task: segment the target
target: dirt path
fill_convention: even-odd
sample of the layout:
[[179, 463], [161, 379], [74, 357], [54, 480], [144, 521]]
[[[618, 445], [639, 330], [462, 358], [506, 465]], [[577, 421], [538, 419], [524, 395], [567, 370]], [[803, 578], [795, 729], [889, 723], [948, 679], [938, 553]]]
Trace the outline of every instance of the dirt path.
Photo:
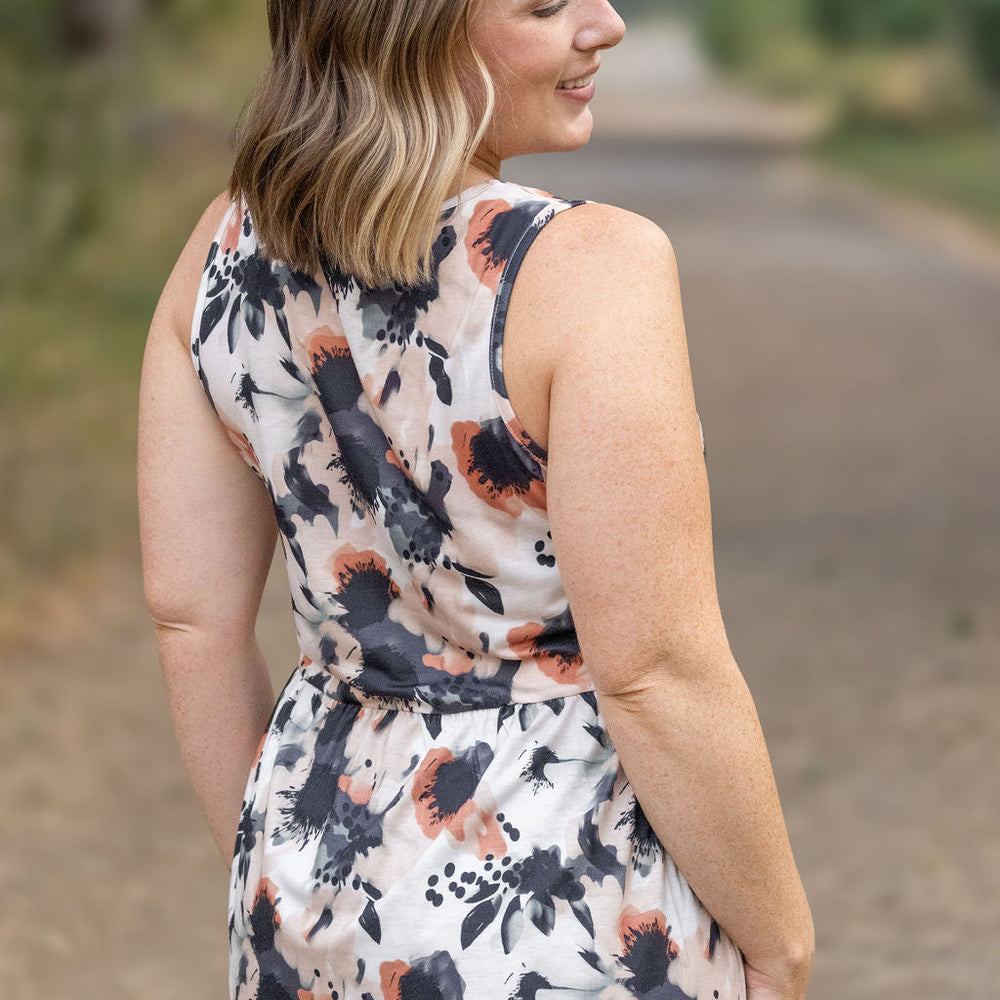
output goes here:
[[[1000, 277], [991, 255], [955, 234], [943, 238], [935, 216], [868, 197], [808, 166], [790, 143], [684, 133], [683, 141], [606, 139], [573, 156], [513, 161], [507, 175], [557, 191], [619, 203], [657, 219], [677, 249], [699, 405], [708, 440], [720, 589], [732, 644], [759, 703], [798, 857], [815, 909], [820, 950], [812, 1000], [970, 1000], [992, 995], [1000, 978], [1000, 773], [996, 706], [1000, 699], [1000, 437], [995, 405]], [[211, 1000], [224, 996], [225, 874], [202, 828], [173, 747], [134, 561], [88, 589], [104, 593], [90, 637], [69, 648], [18, 655], [3, 679], [0, 857], [0, 983], [12, 998], [68, 993], [78, 999]], [[274, 577], [261, 615], [261, 632], [277, 677], [293, 666], [286, 596]]]

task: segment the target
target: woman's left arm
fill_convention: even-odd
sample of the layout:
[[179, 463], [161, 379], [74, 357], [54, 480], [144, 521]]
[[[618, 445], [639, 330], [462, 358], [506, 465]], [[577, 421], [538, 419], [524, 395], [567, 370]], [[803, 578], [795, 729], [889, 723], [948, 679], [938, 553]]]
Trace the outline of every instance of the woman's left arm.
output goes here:
[[188, 341], [199, 282], [207, 252], [228, 203], [222, 195], [209, 206], [176, 263], [153, 316], [145, 350], [140, 391], [138, 443], [138, 490], [145, 596], [155, 626], [158, 650], [181, 755], [213, 836], [226, 864], [231, 860], [245, 782], [266, 729], [274, 698], [270, 677], [255, 638], [255, 621], [276, 540], [276, 523], [267, 490], [236, 451], [202, 389], [190, 357]]

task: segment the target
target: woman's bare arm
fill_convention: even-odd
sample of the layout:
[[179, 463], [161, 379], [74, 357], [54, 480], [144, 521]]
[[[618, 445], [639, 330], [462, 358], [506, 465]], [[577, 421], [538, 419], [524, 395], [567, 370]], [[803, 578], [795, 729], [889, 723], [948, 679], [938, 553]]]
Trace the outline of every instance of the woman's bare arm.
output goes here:
[[[810, 975], [813, 945], [810, 913], [791, 852], [770, 763], [753, 701], [729, 648], [716, 595], [707, 479], [692, 389], [675, 259], [668, 238], [648, 220], [608, 206], [587, 206], [568, 211], [548, 225], [525, 260], [515, 288], [511, 321], [531, 315], [531, 338], [550, 378], [546, 437], [549, 454], [547, 497], [554, 545], [584, 655], [610, 735], [636, 795], [654, 829], [699, 898], [745, 954], [749, 977], [768, 987], [751, 990], [750, 997], [802, 998]], [[525, 357], [526, 334], [511, 342], [513, 360]]]
[[222, 195], [209, 206], [177, 262], [160, 299], [150, 327], [143, 364], [139, 407], [138, 488], [146, 599], [156, 627], [157, 645], [182, 758], [224, 861], [231, 859], [244, 785], [272, 709], [273, 687], [254, 634], [255, 619], [276, 540], [275, 520], [266, 489], [237, 453], [210, 405], [193, 368], [188, 345], [196, 294], [206, 256], [227, 204]]

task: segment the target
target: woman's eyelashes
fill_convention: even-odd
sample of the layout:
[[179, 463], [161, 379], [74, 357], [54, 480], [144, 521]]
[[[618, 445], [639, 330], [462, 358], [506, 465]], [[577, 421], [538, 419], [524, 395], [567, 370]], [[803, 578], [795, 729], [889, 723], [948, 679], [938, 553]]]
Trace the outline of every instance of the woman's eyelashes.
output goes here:
[[544, 8], [534, 11], [535, 16], [542, 18], [546, 18], [551, 17], [557, 14], [568, 6], [570, 0], [560, 0], [560, 2]]

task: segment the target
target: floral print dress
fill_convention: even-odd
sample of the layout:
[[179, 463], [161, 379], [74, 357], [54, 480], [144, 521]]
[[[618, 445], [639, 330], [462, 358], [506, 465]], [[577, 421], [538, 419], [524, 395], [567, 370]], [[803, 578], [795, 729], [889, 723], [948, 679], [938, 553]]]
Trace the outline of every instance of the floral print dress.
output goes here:
[[232, 866], [229, 917], [232, 1000], [549, 1000], [554, 997], [737, 1000], [746, 996], [739, 952], [697, 900], [645, 820], [608, 736], [580, 650], [552, 546], [546, 514], [546, 454], [522, 428], [506, 396], [502, 364], [503, 323], [517, 269], [536, 235], [553, 216], [580, 204], [499, 179], [477, 185], [444, 203], [435, 235], [432, 279], [422, 286], [365, 287], [331, 263], [316, 277], [296, 271], [262, 254], [249, 213], [234, 202], [212, 244], [199, 291], [190, 347], [196, 372], [232, 442], [269, 490], [285, 555], [301, 659], [280, 695], [247, 784]]

